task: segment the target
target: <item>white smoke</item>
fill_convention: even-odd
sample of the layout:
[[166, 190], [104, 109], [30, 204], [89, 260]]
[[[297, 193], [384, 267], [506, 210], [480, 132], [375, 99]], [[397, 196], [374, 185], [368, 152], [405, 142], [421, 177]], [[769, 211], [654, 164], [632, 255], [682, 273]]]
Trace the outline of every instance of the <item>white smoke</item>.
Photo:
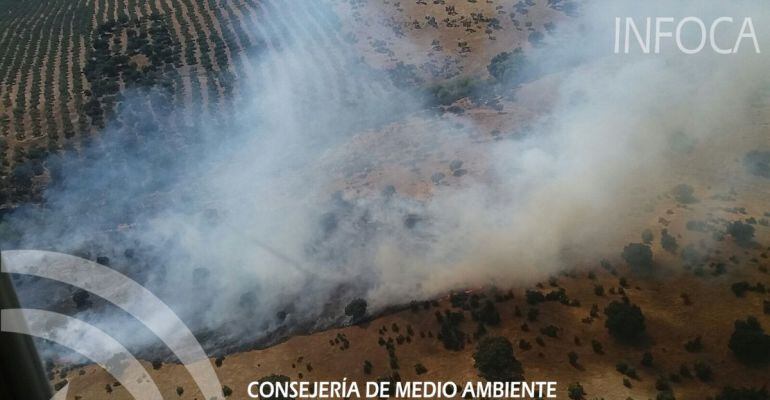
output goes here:
[[[767, 86], [767, 57], [746, 52], [728, 56], [711, 54], [683, 55], [669, 45], [661, 55], [613, 55], [615, 17], [699, 16], [705, 20], [718, 16], [753, 17], [755, 27], [766, 27], [770, 11], [757, 2], [730, 3], [598, 1], [583, 5], [577, 18], [565, 18], [540, 48], [527, 50], [530, 68], [544, 79], [523, 85], [508, 112], [529, 107], [541, 96], [550, 97], [551, 106], [526, 127], [516, 120], [506, 121], [507, 130], [525, 132], [500, 141], [476, 141], [485, 131], [472, 117], [419, 112], [420, 94], [393, 87], [382, 72], [361, 62], [354, 48], [346, 44], [337, 26], [351, 16], [332, 17], [322, 3], [302, 1], [287, 5], [264, 1], [265, 22], [255, 32], [266, 39], [266, 48], [254, 61], [254, 81], [241, 77], [245, 100], [235, 105], [230, 131], [206, 127], [195, 141], [174, 143], [150, 134], [138, 144], [106, 131], [99, 145], [72, 159], [64, 157], [63, 182], [45, 191], [46, 210], [18, 211], [13, 222], [25, 232], [24, 248], [54, 248], [65, 251], [91, 249], [91, 257], [108, 254], [113, 266], [138, 279], [171, 305], [196, 331], [210, 334], [210, 347], [247, 343], [273, 332], [318, 328], [341, 321], [343, 304], [356, 297], [365, 297], [373, 311], [411, 299], [424, 299], [461, 287], [532, 282], [568, 266], [617, 254], [624, 243], [635, 239], [651, 217], [642, 208], [680, 182], [715, 191], [757, 184], [731, 161], [768, 141], [754, 130], [757, 104]], [[434, 164], [420, 162], [453, 156], [436, 154], [447, 148], [465, 161], [470, 173], [452, 184], [430, 187], [420, 196], [411, 196], [405, 182], [378, 180], [375, 173], [412, 161], [428, 183]], [[365, 191], [345, 190], [350, 175], [370, 173], [371, 185]], [[90, 317], [119, 332], [128, 322], [89, 311]], [[25, 303], [41, 302], [40, 288], [25, 283], [20, 289]], [[132, 335], [127, 340], [141, 346], [149, 335]], [[759, 42], [770, 46], [770, 34], [759, 30]], [[398, 187], [395, 194], [380, 194], [390, 183]], [[683, 151], [675, 143], [689, 143]], [[543, 86], [549, 93], [534, 93]], [[725, 36], [738, 35], [726, 28]]]

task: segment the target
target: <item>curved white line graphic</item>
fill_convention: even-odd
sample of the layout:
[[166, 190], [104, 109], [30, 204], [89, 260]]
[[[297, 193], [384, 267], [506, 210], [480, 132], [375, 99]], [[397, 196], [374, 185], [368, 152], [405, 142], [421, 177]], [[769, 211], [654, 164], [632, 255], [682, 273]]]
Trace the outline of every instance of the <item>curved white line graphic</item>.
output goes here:
[[[135, 358], [118, 342], [100, 329], [77, 319], [65, 315], [44, 310], [32, 309], [5, 309], [0, 312], [0, 323], [3, 332], [23, 334], [45, 339], [73, 350], [79, 353], [98, 364], [123, 385], [126, 389], [135, 399], [148, 400], [162, 400], [162, 396], [147, 372]], [[53, 399], [66, 397], [66, 388], [55, 395]]]
[[221, 385], [209, 359], [198, 342], [188, 328], [169, 307], [148, 290], [123, 274], [94, 262], [70, 255], [55, 252], [32, 250], [13, 250], [0, 252], [0, 271], [10, 273], [36, 276], [62, 282], [88, 291], [110, 302], [124, 310], [146, 326], [168, 346], [185, 366], [200, 389], [205, 399], [215, 399], [221, 397]]

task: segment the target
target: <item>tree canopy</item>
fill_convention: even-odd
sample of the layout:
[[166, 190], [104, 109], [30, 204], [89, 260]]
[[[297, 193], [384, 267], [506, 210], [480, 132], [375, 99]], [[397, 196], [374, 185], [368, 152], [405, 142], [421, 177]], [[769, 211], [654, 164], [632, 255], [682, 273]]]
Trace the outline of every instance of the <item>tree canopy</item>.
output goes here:
[[510, 341], [504, 337], [487, 337], [480, 341], [476, 351], [474, 354], [475, 366], [479, 371], [481, 376], [490, 381], [510, 381], [520, 379], [523, 372], [521, 364], [515, 357], [513, 353], [513, 347]]

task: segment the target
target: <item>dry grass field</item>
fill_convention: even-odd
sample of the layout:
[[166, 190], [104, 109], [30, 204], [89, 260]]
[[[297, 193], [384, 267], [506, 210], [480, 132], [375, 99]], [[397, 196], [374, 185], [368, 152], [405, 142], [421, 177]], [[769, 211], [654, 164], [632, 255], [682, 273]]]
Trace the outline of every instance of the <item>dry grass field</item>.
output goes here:
[[[487, 74], [486, 67], [493, 56], [511, 48], [530, 46], [566, 12], [557, 4], [503, 0], [471, 2], [421, 1], [370, 3], [355, 0], [300, 4], [279, 0], [59, 0], [21, 1], [0, 1], [0, 180], [6, 185], [0, 203], [7, 208], [35, 197], [36, 188], [47, 181], [46, 167], [40, 163], [45, 154], [81, 148], [105, 127], [114, 125], [115, 112], [127, 90], [155, 87], [163, 88], [161, 99], [183, 115], [166, 119], [152, 111], [152, 123], [180, 133], [207, 120], [223, 124], [231, 104], [244, 100], [239, 84], [247, 78], [265, 77], [258, 55], [297, 39], [332, 49], [349, 46], [361, 53], [369, 66], [398, 73], [400, 67], [413, 71], [426, 83]], [[337, 55], [310, 48], [310, 54], [319, 62], [339, 67]], [[355, 16], [341, 24], [335, 24], [334, 10]], [[297, 30], [290, 25], [296, 20], [313, 22]], [[144, 93], [147, 102], [151, 105], [158, 93]], [[415, 46], [404, 46], [404, 36]], [[433, 49], [427, 53], [417, 49]]]
[[[245, 388], [252, 381], [275, 373], [299, 380], [338, 380], [345, 377], [361, 382], [378, 378], [398, 376], [402, 380], [454, 381], [461, 382], [480, 380], [479, 373], [474, 366], [473, 354], [478, 342], [478, 323], [473, 316], [473, 305], [464, 310], [458, 303], [491, 300], [500, 318], [500, 325], [485, 325], [486, 335], [502, 336], [514, 343], [514, 355], [522, 363], [525, 377], [530, 380], [554, 380], [559, 382], [559, 398], [566, 398], [569, 385], [578, 381], [584, 388], [588, 399], [655, 399], [662, 387], [670, 387], [677, 399], [705, 399], [718, 393], [725, 385], [759, 387], [767, 383], [767, 367], [747, 367], [737, 360], [728, 347], [734, 321], [753, 314], [765, 328], [770, 326], [766, 294], [749, 292], [738, 298], [731, 290], [731, 284], [741, 281], [770, 285], [768, 256], [770, 239], [770, 227], [757, 227], [757, 245], [749, 248], [738, 246], [728, 237], [718, 248], [710, 249], [704, 267], [688, 268], [680, 256], [660, 248], [659, 231], [665, 227], [675, 236], [682, 232], [698, 247], [699, 235], [687, 234], [684, 227], [689, 215], [699, 210], [678, 207], [670, 198], [649, 214], [649, 228], [656, 234], [653, 246], [656, 263], [653, 274], [643, 274], [633, 271], [619, 258], [603, 265], [598, 261], [571, 266], [563, 273], [540, 282], [525, 282], [514, 288], [473, 288], [438, 299], [416, 303], [402, 311], [387, 314], [362, 324], [293, 337], [271, 348], [228, 355], [216, 370], [223, 384], [235, 390], [231, 398], [246, 399]], [[608, 335], [603, 310], [611, 302], [625, 297], [641, 308], [647, 323], [647, 338], [639, 344], [625, 344]], [[91, 399], [104, 398], [106, 386], [114, 380], [98, 367], [88, 366], [57, 375], [52, 384], [66, 378], [71, 382], [70, 398]], [[191, 399], [201, 396], [182, 366], [166, 363], [156, 370], [146, 361], [145, 365], [165, 397], [176, 398], [177, 386], [185, 390], [178, 398]], [[464, 348], [458, 351], [447, 350], [438, 338], [441, 326], [434, 314], [449, 311], [463, 313], [464, 319], [458, 328], [466, 334]], [[573, 305], [552, 301], [530, 304], [525, 293], [529, 290], [545, 293], [563, 290]], [[738, 204], [716, 201], [701, 202], [698, 207], [727, 208]], [[114, 387], [109, 399], [131, 398], [123, 388]], [[746, 214], [736, 214], [735, 219], [762, 218], [762, 213], [748, 209]], [[392, 364], [383, 342], [393, 342], [397, 365]], [[710, 368], [713, 376], [696, 377], [696, 364]], [[617, 370], [619, 363], [637, 371], [631, 379]], [[699, 337], [703, 347], [687, 349], [685, 344]], [[652, 365], [643, 365], [642, 360], [646, 351], [653, 355]], [[726, 262], [726, 272], [719, 272], [714, 266]], [[569, 358], [571, 351], [577, 355], [577, 362], [571, 366]], [[419, 363], [428, 371], [418, 375], [415, 367]], [[372, 366], [370, 374], [363, 371], [367, 360]], [[555, 327], [555, 337], [549, 337], [548, 326]], [[603, 287], [603, 294], [597, 294], [597, 287]], [[538, 310], [534, 319], [531, 310]]]

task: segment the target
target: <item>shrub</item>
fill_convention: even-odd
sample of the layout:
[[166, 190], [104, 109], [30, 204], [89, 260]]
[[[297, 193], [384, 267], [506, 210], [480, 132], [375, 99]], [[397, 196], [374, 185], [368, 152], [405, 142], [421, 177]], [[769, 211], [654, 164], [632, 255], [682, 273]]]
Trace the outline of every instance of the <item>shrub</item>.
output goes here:
[[747, 154], [744, 159], [744, 164], [750, 173], [762, 177], [770, 179], [770, 151], [759, 151], [755, 150], [748, 153]]
[[670, 234], [666, 228], [661, 231], [661, 238], [660, 242], [663, 249], [672, 253], [674, 253], [677, 251], [678, 245], [676, 238]]
[[770, 400], [770, 394], [765, 387], [760, 389], [752, 388], [735, 388], [728, 386], [723, 389], [721, 393], [716, 396], [716, 400]]
[[651, 230], [650, 229], [646, 229], [641, 233], [642, 242], [646, 244], [652, 244], [653, 240], [654, 240], [654, 236]]
[[656, 400], [674, 400], [676, 399], [673, 393], [669, 390], [665, 390], [658, 393], [656, 397]]
[[652, 355], [649, 351], [644, 353], [641, 362], [642, 365], [648, 367], [652, 367], [653, 365], [654, 360]]
[[770, 362], [770, 337], [765, 333], [757, 319], [754, 317], [748, 317], [745, 321], [739, 320], [734, 323], [735, 329], [729, 341], [728, 347], [740, 361], [749, 364], [756, 364]]
[[346, 315], [351, 317], [351, 320], [355, 321], [359, 320], [365, 316], [367, 308], [367, 302], [364, 300], [359, 298], [353, 300], [346, 306], [344, 310]]
[[738, 244], [743, 245], [747, 245], [751, 243], [753, 239], [755, 230], [754, 226], [748, 224], [741, 221], [735, 221], [728, 224], [727, 229], [727, 233], [731, 235]]
[[703, 348], [702, 339], [701, 335], [698, 335], [697, 337], [691, 340], [689, 340], [685, 343], [685, 347], [686, 351], [691, 352], [698, 352], [702, 350]]
[[421, 375], [427, 373], [428, 371], [426, 367], [420, 363], [416, 363], [418, 364], [415, 364], [415, 371], [417, 375]]
[[429, 89], [429, 94], [434, 105], [449, 105], [460, 99], [471, 96], [481, 90], [482, 82], [477, 79], [467, 77], [463, 77], [445, 83], [434, 86]]
[[537, 321], [539, 314], [539, 310], [536, 308], [532, 308], [528, 311], [527, 316], [527, 320], [531, 322], [533, 322]]
[[[465, 335], [459, 328], [457, 318], [448, 317], [443, 320], [440, 330], [439, 337], [446, 349], [451, 350], [458, 351], [464, 348], [465, 340]], [[462, 318], [462, 314], [458, 313]], [[455, 314], [454, 312], [449, 314]]]
[[582, 400], [586, 394], [585, 390], [584, 389], [580, 383], [576, 382], [571, 384], [570, 384], [568, 388], [568, 397], [573, 400]]
[[369, 375], [372, 373], [373, 366], [371, 362], [367, 360], [365, 360], [363, 366], [363, 370], [364, 374]]
[[733, 283], [731, 286], [731, 290], [732, 290], [736, 297], [742, 297], [744, 296], [746, 292], [750, 290], [751, 286], [748, 282], [744, 281], [740, 281], [740, 282]]
[[568, 353], [568, 358], [570, 365], [575, 366], [579, 365], [578, 364], [578, 354], [573, 351], [572, 351]]
[[697, 378], [704, 382], [712, 381], [713, 377], [713, 372], [710, 366], [702, 362], [696, 362], [694, 365], [695, 374]]
[[490, 381], [510, 381], [520, 379], [523, 371], [520, 362], [514, 357], [512, 345], [508, 339], [503, 337], [486, 337], [480, 342], [474, 355], [474, 365], [479, 371], [481, 376]]
[[698, 202], [694, 195], [694, 189], [690, 185], [684, 184], [679, 184], [672, 189], [672, 194], [677, 202], [684, 204], [690, 204]]
[[478, 312], [474, 314], [480, 323], [492, 326], [496, 326], [500, 324], [501, 319], [499, 314], [495, 307], [494, 303], [490, 300], [487, 300], [482, 308]]
[[558, 337], [558, 329], [556, 326], [552, 325], [547, 325], [549, 326], [542, 327], [540, 330], [541, 334], [542, 334], [549, 337], [554, 338]]
[[624, 247], [622, 254], [623, 259], [633, 268], [643, 270], [651, 268], [653, 264], [653, 254], [650, 247], [641, 243], [631, 243]]
[[538, 291], [532, 290], [527, 290], [525, 294], [526, 300], [528, 304], [533, 305], [544, 302], [546, 300], [544, 294]]
[[515, 84], [523, 80], [522, 72], [525, 65], [526, 59], [521, 49], [518, 48], [511, 52], [502, 52], [493, 57], [490, 63], [487, 67], [489, 74], [499, 82], [502, 82], [510, 84]]
[[617, 364], [616, 365], [616, 370], [620, 373], [624, 375], [626, 374], [629, 368], [629, 366], [625, 363], [621, 362]]
[[644, 334], [646, 329], [645, 320], [640, 308], [633, 304], [626, 302], [613, 301], [605, 308], [604, 312], [607, 317], [605, 325], [611, 335], [616, 338], [625, 341], [634, 341], [640, 338]]
[[60, 390], [65, 387], [68, 383], [67, 379], [64, 379], [54, 384], [54, 390], [58, 392]]
[[592, 342], [591, 341], [593, 351], [597, 354], [603, 354], [603, 345], [598, 341], [594, 339]]

